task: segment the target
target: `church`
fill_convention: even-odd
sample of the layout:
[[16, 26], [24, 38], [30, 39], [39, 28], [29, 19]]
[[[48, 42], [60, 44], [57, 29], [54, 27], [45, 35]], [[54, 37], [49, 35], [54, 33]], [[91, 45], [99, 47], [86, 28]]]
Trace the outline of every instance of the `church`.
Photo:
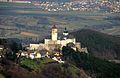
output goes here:
[[81, 44], [78, 42], [76, 42], [76, 39], [74, 37], [72, 38], [69, 37], [69, 33], [66, 28], [64, 30], [61, 36], [58, 36], [58, 29], [54, 24], [51, 30], [51, 38], [49, 39], [44, 39], [44, 43], [34, 44], [30, 44], [28, 49], [30, 50], [39, 51], [43, 51], [43, 50], [48, 52], [49, 53], [57, 53], [58, 51], [58, 53], [62, 51], [62, 47], [65, 46], [69, 46], [75, 50], [80, 50], [78, 51], [83, 52], [88, 53], [88, 52], [87, 48], [81, 48]]

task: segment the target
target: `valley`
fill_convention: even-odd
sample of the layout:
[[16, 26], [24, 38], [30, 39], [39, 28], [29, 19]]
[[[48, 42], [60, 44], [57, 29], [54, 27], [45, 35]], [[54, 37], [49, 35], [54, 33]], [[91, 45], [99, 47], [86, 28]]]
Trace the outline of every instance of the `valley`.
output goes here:
[[[26, 37], [29, 38], [33, 38], [33, 36], [27, 34], [25, 38], [23, 34], [20, 33], [23, 32], [28, 32], [36, 35], [35, 37], [39, 38], [40, 39], [49, 35], [51, 35], [48, 33], [52, 32], [50, 30], [52, 26], [53, 25], [57, 25], [59, 29], [63, 29], [63, 28], [67, 27], [67, 29], [71, 32], [77, 29], [91, 29], [95, 30], [109, 34], [114, 35], [120, 35], [120, 18], [119, 13], [113, 13], [95, 12], [90, 12], [76, 11], [72, 11], [66, 12], [68, 11], [52, 12], [42, 11], [38, 8], [33, 8], [35, 7], [31, 5], [33, 4], [26, 5], [26, 4], [17, 5], [19, 4], [13, 4], [13, 5], [9, 3], [6, 7], [6, 8], [1, 5], [0, 7], [1, 11], [0, 12], [0, 28], [1, 38], [15, 38], [25, 39]], [[19, 6], [26, 6], [26, 8], [23, 8]], [[13, 8], [15, 6], [17, 6], [17, 8]], [[11, 5], [12, 8], [10, 8]], [[59, 32], [61, 32], [60, 30]], [[42, 35], [43, 34], [45, 35]]]
[[14, 2], [10, 2], [9, 0], [6, 2], [0, 2], [0, 78], [119, 78], [120, 76], [120, 15], [119, 2], [111, 0], [110, 1], [106, 1], [82, 0], [43, 0], [39, 1], [39, 0], [32, 1], [29, 3], [24, 3]]

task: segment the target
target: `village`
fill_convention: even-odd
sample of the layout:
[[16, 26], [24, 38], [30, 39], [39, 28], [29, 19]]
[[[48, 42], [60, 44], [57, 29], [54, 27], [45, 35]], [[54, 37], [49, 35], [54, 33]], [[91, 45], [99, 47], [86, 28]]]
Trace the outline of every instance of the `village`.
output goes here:
[[0, 0], [0, 2], [4, 2], [17, 3], [23, 3], [32, 4], [37, 8], [39, 8], [44, 11], [56, 12], [57, 11], [104, 11], [108, 13], [116, 13], [120, 12], [120, 1], [116, 1], [112, 2], [108, 0], [96, 0], [98, 1], [94, 0], [90, 0], [76, 1], [59, 2], [42, 1], [36, 1], [22, 0]]

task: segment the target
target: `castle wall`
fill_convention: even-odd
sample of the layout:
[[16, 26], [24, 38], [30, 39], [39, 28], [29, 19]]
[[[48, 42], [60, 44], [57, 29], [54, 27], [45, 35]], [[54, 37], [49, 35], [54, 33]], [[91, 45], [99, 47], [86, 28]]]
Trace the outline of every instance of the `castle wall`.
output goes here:
[[47, 44], [48, 44], [49, 41], [51, 41], [51, 39], [44, 39], [44, 43]]
[[61, 40], [60, 43], [62, 46], [65, 46], [69, 43], [74, 43], [75, 44], [76, 43], [75, 39], [68, 39], [64, 40]]
[[76, 45], [75, 43], [76, 48], [81, 49], [81, 44], [77, 42]]
[[38, 50], [40, 50], [44, 49], [49, 50], [49, 48], [47, 44], [39, 44], [39, 46]]
[[39, 48], [39, 44], [30, 44], [30, 48], [29, 46], [30, 50], [37, 50]]
[[88, 52], [87, 48], [86, 48], [77, 49], [81, 52], [88, 53]]

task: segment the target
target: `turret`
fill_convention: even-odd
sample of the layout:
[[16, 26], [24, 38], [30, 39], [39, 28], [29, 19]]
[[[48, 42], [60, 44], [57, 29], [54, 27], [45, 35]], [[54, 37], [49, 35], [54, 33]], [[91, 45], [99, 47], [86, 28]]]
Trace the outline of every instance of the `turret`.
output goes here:
[[65, 29], [63, 32], [64, 39], [67, 39], [68, 34], [69, 34], [66, 28]]
[[58, 30], [56, 26], [54, 25], [52, 28], [52, 34], [51, 32], [52, 36], [52, 40], [57, 40], [58, 32]]
[[66, 28], [65, 27], [63, 34], [64, 36], [68, 36], [69, 33], [68, 32]]

